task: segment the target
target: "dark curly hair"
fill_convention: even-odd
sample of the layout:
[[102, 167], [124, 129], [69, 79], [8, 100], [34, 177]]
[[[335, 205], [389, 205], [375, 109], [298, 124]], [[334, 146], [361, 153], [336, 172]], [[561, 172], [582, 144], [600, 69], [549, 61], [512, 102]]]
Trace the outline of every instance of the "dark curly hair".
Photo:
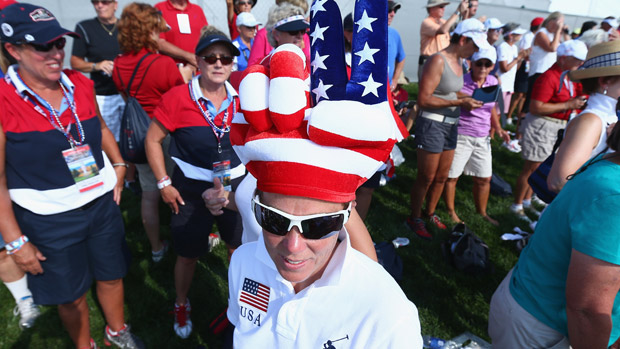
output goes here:
[[166, 23], [160, 11], [148, 4], [134, 2], [126, 6], [123, 10], [118, 26], [118, 39], [121, 51], [124, 53], [136, 53], [144, 48], [150, 52], [154, 52], [158, 50], [158, 43], [152, 37], [152, 32], [164, 32], [168, 30]]

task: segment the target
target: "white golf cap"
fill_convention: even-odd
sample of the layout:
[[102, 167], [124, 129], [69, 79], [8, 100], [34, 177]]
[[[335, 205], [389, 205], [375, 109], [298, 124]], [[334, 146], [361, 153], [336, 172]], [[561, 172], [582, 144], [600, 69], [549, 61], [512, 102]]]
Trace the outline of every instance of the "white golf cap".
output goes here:
[[616, 29], [617, 29], [620, 24], [619, 23], [616, 19], [607, 19], [603, 20], [603, 22], [608, 24], [612, 27]]
[[488, 29], [499, 29], [503, 27], [504, 26], [499, 19], [495, 18], [488, 18], [484, 23], [484, 27]]
[[457, 26], [454, 33], [459, 35], [471, 38], [479, 49], [488, 49], [493, 47], [487, 41], [486, 29], [483, 24], [479, 20], [472, 18], [461, 21]]
[[252, 14], [248, 12], [242, 12], [237, 15], [236, 26], [239, 26], [254, 27], [261, 24], [261, 23], [257, 21], [253, 14]]
[[497, 53], [495, 47], [490, 47], [492, 48], [484, 49], [480, 49], [476, 52], [473, 54], [472, 59], [473, 62], [477, 61], [481, 59], [487, 59], [493, 63], [494, 64], [496, 63], [497, 57]]
[[526, 33], [527, 31], [526, 29], [519, 27], [509, 32], [509, 34], [520, 35], [522, 35]]
[[577, 40], [568, 40], [559, 45], [557, 51], [557, 56], [571, 56], [580, 60], [585, 61], [588, 53], [588, 49], [586, 45], [583, 41]]

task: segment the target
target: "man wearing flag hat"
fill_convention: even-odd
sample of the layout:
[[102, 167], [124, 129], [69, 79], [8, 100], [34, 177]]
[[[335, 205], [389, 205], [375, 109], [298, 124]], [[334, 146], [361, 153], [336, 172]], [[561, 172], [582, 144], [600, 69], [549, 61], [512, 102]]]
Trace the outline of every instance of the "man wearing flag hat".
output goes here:
[[[257, 181], [257, 188], [252, 203], [252, 209], [263, 232], [258, 241], [242, 245], [233, 255], [229, 269], [229, 301], [228, 318], [235, 327], [234, 347], [315, 348], [368, 347], [422, 347], [417, 308], [407, 298], [392, 277], [379, 265], [351, 247], [345, 225], [352, 208], [356, 189], [379, 168], [387, 158], [396, 140], [400, 138], [388, 100], [387, 53], [387, 0], [361, 0], [356, 3], [351, 78], [347, 78], [340, 11], [334, 0], [316, 0], [312, 6], [311, 41], [311, 62], [307, 62], [300, 48], [287, 44], [279, 46], [265, 64], [247, 67], [239, 89], [243, 118], [234, 118], [231, 133], [231, 141], [240, 158]], [[311, 66], [310, 86], [308, 90], [306, 64]]]

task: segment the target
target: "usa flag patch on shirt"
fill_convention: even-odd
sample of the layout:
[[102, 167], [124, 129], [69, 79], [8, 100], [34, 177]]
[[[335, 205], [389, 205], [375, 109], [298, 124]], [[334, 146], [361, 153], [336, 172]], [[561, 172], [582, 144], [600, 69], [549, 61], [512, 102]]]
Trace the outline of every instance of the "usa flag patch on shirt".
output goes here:
[[239, 301], [247, 304], [264, 312], [267, 312], [269, 301], [270, 293], [270, 289], [269, 287], [245, 277], [241, 293], [240, 294]]

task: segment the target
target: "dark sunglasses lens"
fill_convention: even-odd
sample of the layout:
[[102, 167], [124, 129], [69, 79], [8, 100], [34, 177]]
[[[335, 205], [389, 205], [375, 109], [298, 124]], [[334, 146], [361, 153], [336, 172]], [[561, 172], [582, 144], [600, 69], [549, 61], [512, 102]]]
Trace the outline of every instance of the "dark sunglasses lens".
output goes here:
[[483, 66], [488, 68], [492, 66], [492, 63], [490, 62], [484, 62], [478, 61], [477, 63], [476, 61], [476, 66], [479, 67], [483, 67]]
[[206, 57], [202, 57], [204, 61], [208, 63], [209, 64], [215, 64], [217, 61], [219, 59], [215, 56], [204, 56]]
[[36, 50], [42, 52], [46, 52], [50, 51], [53, 47], [55, 47], [60, 50], [64, 48], [66, 44], [66, 38], [62, 38], [55, 41], [45, 44], [42, 45], [38, 44], [31, 44], [35, 49]]
[[305, 33], [305, 30], [296, 30], [294, 31], [288, 31], [288, 34], [292, 36], [294, 36]]
[[319, 217], [302, 221], [303, 236], [308, 239], [320, 239], [324, 237], [330, 233], [334, 231], [338, 231], [342, 228], [344, 220], [344, 214], [336, 214], [331, 216]]
[[283, 236], [288, 233], [288, 227], [291, 221], [277, 213], [270, 210], [262, 207], [256, 204], [255, 207], [255, 215], [257, 220], [259, 224], [264, 230], [273, 234]]
[[223, 65], [228, 65], [232, 63], [233, 62], [233, 58], [229, 56], [224, 56], [219, 58]]
[[209, 56], [201, 57], [209, 64], [215, 64], [219, 59], [223, 65], [228, 65], [232, 63], [233, 61], [233, 57], [227, 56], [225, 56], [219, 57], [215, 55], [211, 55]]

